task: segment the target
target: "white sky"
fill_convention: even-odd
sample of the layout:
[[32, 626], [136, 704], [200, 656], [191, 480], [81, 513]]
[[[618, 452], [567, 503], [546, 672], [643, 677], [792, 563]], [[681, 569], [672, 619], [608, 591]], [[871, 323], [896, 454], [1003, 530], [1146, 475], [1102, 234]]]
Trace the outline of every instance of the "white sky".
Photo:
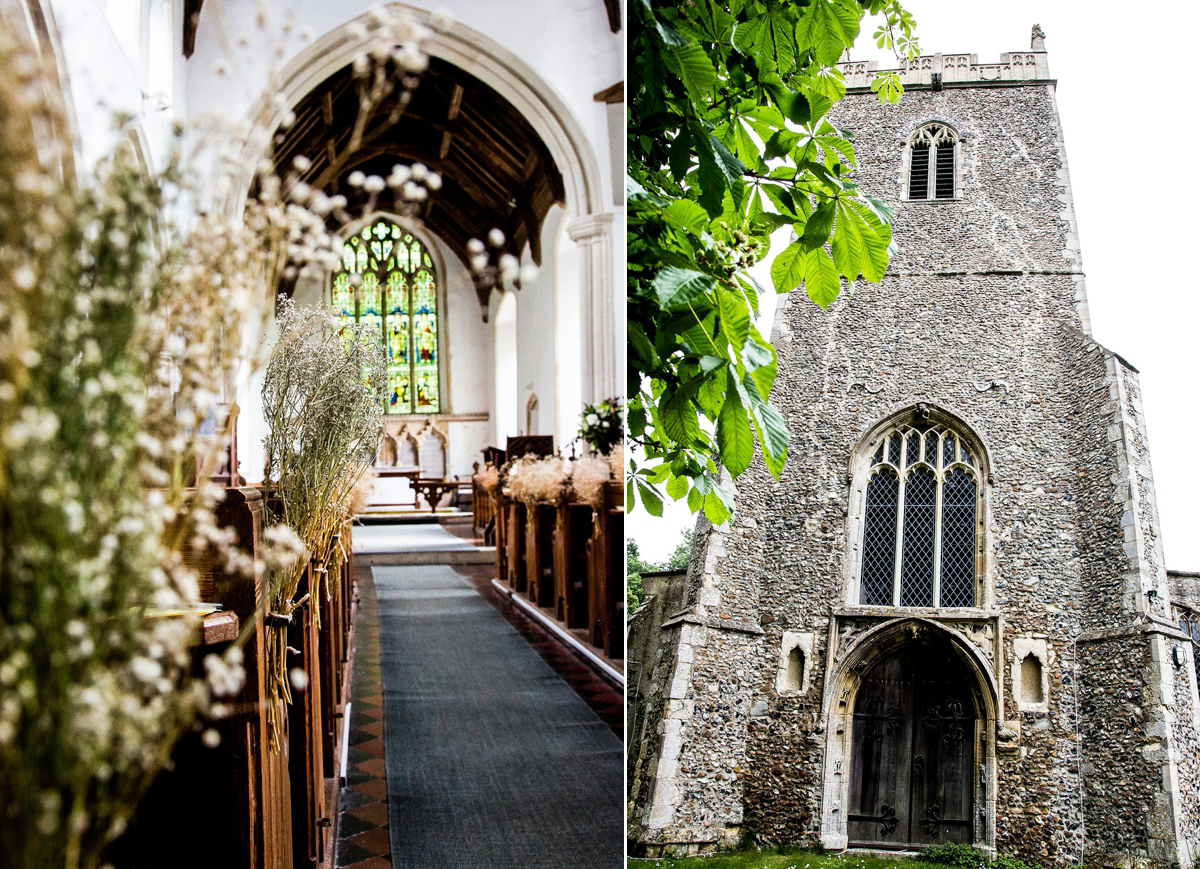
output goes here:
[[[1190, 147], [1198, 131], [1194, 104], [1196, 33], [1200, 32], [1200, 4], [1172, 0], [1134, 8], [1125, 3], [1010, 0], [1002, 4], [938, 0], [906, 0], [905, 5], [916, 18], [923, 53], [975, 53], [980, 62], [997, 62], [1002, 52], [1028, 50], [1034, 22], [1044, 29], [1051, 76], [1058, 79], [1057, 95], [1077, 213], [1094, 338], [1139, 368], [1168, 568], [1200, 571], [1200, 535], [1192, 529], [1197, 519], [1196, 501], [1188, 487], [1196, 476], [1191, 439], [1200, 427], [1200, 412], [1197, 408], [1200, 308], [1198, 267], [1187, 255], [1200, 250], [1196, 203], [1200, 200], [1200, 164]], [[664, 520], [650, 518], [639, 505], [629, 517], [628, 529], [648, 561], [665, 560], [693, 519], [682, 504], [670, 505]], [[868, 39], [875, 27], [868, 22], [854, 58], [879, 59], [881, 68], [894, 66]]]

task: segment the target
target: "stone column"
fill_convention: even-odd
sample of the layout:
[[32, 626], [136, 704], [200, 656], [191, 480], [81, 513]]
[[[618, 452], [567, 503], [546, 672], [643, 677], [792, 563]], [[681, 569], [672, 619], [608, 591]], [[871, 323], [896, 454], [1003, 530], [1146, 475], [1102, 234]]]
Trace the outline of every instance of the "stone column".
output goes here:
[[613, 271], [613, 216], [610, 212], [585, 215], [574, 219], [566, 226], [569, 237], [580, 246], [581, 254], [581, 298], [580, 302], [582, 383], [582, 398], [585, 403], [592, 403], [620, 394], [615, 304], [617, 296]]

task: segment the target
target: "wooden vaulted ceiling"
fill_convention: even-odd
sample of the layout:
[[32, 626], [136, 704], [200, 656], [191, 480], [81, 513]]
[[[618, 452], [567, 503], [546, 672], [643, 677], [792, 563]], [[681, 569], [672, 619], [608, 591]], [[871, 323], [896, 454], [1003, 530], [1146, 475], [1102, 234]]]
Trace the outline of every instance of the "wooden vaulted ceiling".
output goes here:
[[[332, 75], [294, 107], [295, 121], [276, 135], [274, 160], [281, 177], [293, 171], [294, 158], [301, 155], [311, 160], [311, 167], [301, 175], [303, 181], [330, 194], [346, 195], [350, 215], [362, 214], [368, 194], [348, 184], [347, 177], [356, 170], [386, 178], [396, 164], [421, 163], [440, 174], [443, 186], [424, 202], [417, 215], [429, 230], [441, 237], [465, 263], [469, 263], [468, 240], [486, 239], [490, 229], [499, 228], [506, 235], [504, 250], [519, 256], [528, 242], [534, 261], [541, 264], [540, 228], [552, 204], [565, 202], [562, 177], [547, 149], [530, 124], [506, 99], [474, 76], [443, 60], [433, 58], [395, 124], [387, 121], [396, 101], [385, 103], [367, 124], [360, 148], [347, 154], [359, 108], [359, 95], [349, 66]], [[391, 188], [378, 195], [374, 210], [405, 211], [393, 206]], [[475, 287], [482, 306], [486, 308], [489, 288], [482, 282]]]

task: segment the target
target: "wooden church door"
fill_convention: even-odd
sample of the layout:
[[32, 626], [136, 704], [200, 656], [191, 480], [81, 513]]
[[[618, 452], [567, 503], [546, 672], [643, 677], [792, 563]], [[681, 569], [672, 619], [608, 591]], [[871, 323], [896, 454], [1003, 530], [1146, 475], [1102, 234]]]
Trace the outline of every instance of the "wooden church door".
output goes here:
[[947, 842], [972, 842], [973, 774], [975, 766], [975, 715], [968, 672], [946, 645], [910, 644], [875, 664], [863, 680], [855, 704], [853, 718], [848, 837], [851, 844], [893, 848]]

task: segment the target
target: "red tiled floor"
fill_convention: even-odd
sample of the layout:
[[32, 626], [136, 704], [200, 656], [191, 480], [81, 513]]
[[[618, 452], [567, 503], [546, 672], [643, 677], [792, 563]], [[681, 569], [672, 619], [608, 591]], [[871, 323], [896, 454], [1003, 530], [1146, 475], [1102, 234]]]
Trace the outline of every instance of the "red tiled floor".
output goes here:
[[384, 802], [387, 797], [387, 787], [386, 782], [383, 778], [379, 778], [358, 784], [350, 785], [351, 789], [356, 791], [377, 801]]
[[392, 863], [389, 855], [388, 857], [374, 857], [361, 861], [345, 865], [344, 869], [392, 869]]
[[379, 827], [350, 837], [348, 841], [377, 855], [385, 855], [390, 853], [389, 831], [387, 827]]
[[382, 779], [386, 779], [386, 766], [383, 757], [375, 757], [368, 760], [361, 761], [352, 765], [359, 771], [364, 772]]
[[352, 756], [361, 760], [350, 763], [347, 774], [351, 783], [343, 794], [343, 814], [339, 821], [336, 865], [345, 869], [392, 869], [389, 835], [386, 776], [384, 761], [384, 731], [378, 614], [373, 581], [369, 567], [364, 565], [355, 569], [356, 593], [359, 597], [356, 617], [354, 663], [351, 690], [352, 701], [351, 742]]
[[381, 758], [385, 756], [384, 740], [381, 738], [376, 738], [356, 744], [356, 748], [374, 757]]
[[374, 802], [350, 811], [349, 814], [369, 823], [375, 824], [377, 826], [386, 826], [388, 823], [388, 809], [386, 803]]

